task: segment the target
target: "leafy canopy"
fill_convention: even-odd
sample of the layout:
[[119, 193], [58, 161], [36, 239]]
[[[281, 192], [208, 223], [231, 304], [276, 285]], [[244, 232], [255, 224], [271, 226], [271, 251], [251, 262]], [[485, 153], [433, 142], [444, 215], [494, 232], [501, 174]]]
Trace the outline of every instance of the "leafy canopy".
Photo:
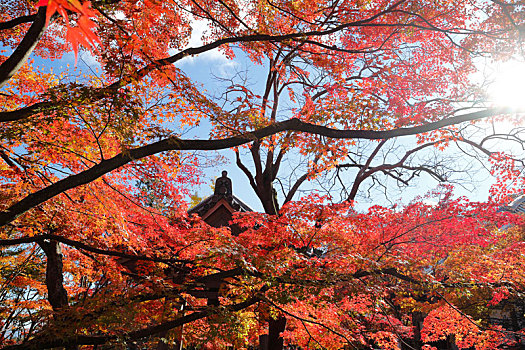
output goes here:
[[[189, 0], [93, 0], [11, 0], [0, 4], [0, 103], [0, 177], [0, 342], [4, 349], [96, 347], [105, 344], [161, 349], [181, 343], [200, 348], [255, 347], [267, 332], [270, 349], [281, 349], [284, 344], [306, 348], [433, 348], [454, 341], [459, 348], [491, 349], [520, 342], [522, 325], [494, 321], [495, 311], [517, 310], [523, 286], [523, 219], [500, 208], [523, 188], [523, 157], [517, 150], [523, 143], [520, 114], [513, 117], [515, 128], [502, 134], [495, 127], [515, 111], [487, 105], [482, 83], [471, 80], [479, 57], [504, 60], [520, 54], [524, 14], [522, 2], [478, 1]], [[234, 234], [226, 227], [214, 228], [188, 212], [187, 202], [203, 179], [205, 167], [218, 164], [209, 154], [228, 148], [265, 212], [236, 213], [231, 220], [240, 230]], [[485, 165], [497, 179], [486, 204], [454, 197], [449, 183], [405, 206], [381, 207], [358, 211], [355, 206], [370, 190], [409, 185], [420, 175], [441, 182], [467, 183], [463, 165], [471, 160]], [[184, 61], [211, 53], [248, 67], [221, 78], [221, 92], [213, 93], [193, 79]], [[63, 59], [70, 52], [93, 56], [101, 70], [73, 69], [51, 70], [52, 60]], [[204, 25], [207, 29], [196, 45], [192, 33]], [[485, 129], [489, 117], [495, 129]], [[464, 151], [459, 161], [453, 149]]]

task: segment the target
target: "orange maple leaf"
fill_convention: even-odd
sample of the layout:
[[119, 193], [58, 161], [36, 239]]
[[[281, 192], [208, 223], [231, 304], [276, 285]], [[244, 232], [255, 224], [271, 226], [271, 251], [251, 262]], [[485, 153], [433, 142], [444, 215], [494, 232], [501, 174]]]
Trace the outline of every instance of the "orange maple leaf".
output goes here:
[[[87, 1], [82, 4], [77, 0], [41, 0], [35, 5], [38, 7], [43, 6], [47, 6], [46, 15], [46, 26], [54, 12], [58, 12], [65, 20], [65, 24], [67, 28], [66, 40], [71, 43], [75, 56], [75, 65], [77, 62], [78, 56], [79, 44], [92, 51], [97, 49], [96, 48], [95, 42], [101, 43], [100, 38], [93, 32], [96, 25], [90, 18], [96, 16], [96, 12], [92, 10], [90, 1]], [[74, 27], [69, 25], [69, 18], [67, 14], [67, 10], [78, 13], [79, 17], [77, 21], [78, 26]]]

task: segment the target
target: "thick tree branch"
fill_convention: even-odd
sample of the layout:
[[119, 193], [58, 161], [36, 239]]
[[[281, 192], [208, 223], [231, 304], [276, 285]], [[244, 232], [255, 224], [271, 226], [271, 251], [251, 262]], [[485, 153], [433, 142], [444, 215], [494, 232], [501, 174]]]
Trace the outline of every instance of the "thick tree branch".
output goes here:
[[304, 183], [308, 177], [308, 174], [303, 174], [302, 176], [298, 178], [286, 196], [285, 201], [284, 199], [283, 205], [287, 203], [293, 199], [293, 197], [302, 183]]
[[[287, 151], [287, 149], [285, 146], [281, 146], [281, 148], [275, 161], [273, 168], [272, 181], [273, 181], [276, 179], [282, 160]], [[288, 137], [289, 136], [285, 137], [288, 138]]]
[[[371, 23], [378, 18], [390, 12], [407, 0], [400, 0], [388, 8], [366, 19], [341, 24], [332, 28], [324, 30], [316, 30], [304, 32], [298, 32], [280, 35], [258, 34], [254, 34], [238, 36], [220, 39], [196, 48], [190, 48], [183, 50], [172, 56], [154, 61], [140, 69], [130, 74], [124, 76], [119, 80], [106, 87], [97, 90], [87, 102], [98, 100], [110, 93], [135, 81], [140, 80], [156, 69], [173, 64], [186, 57], [200, 54], [228, 44], [239, 43], [260, 42], [264, 41], [269, 42], [280, 42], [308, 37], [321, 37], [330, 35], [348, 28], [362, 26]], [[26, 119], [28, 117], [37, 113], [45, 112], [49, 112], [59, 107], [60, 103], [48, 101], [44, 101], [14, 111], [0, 112], [0, 122], [6, 122]], [[37, 24], [41, 20], [36, 20], [30, 29], [19, 47], [20, 48], [27, 37], [27, 42], [32, 41], [31, 52], [42, 33], [37, 37], [35, 34], [29, 35], [37, 30]], [[0, 69], [0, 88], [12, 75], [7, 74], [3, 76]], [[40, 16], [40, 12], [44, 12], [41, 25], [45, 26], [45, 7], [41, 7], [37, 15]], [[19, 64], [22, 64], [28, 56], [22, 56], [15, 61]], [[0, 68], [8, 62], [6, 61]], [[39, 29], [42, 32], [44, 28]]]
[[25, 62], [36, 46], [46, 27], [46, 5], [39, 8], [33, 23], [24, 37], [18, 46], [8, 59], [0, 65], [0, 87], [2, 87], [18, 70]]
[[32, 22], [37, 18], [37, 14], [32, 14], [34, 15], [27, 15], [18, 17], [4, 22], [0, 22], [0, 30], [4, 30], [13, 28], [21, 24], [26, 23]]
[[308, 123], [295, 118], [273, 124], [257, 130], [228, 138], [213, 140], [184, 140], [174, 136], [148, 145], [128, 150], [98, 164], [78, 174], [72, 175], [27, 196], [0, 213], [0, 226], [10, 223], [23, 213], [70, 189], [89, 183], [108, 173], [136, 160], [161, 152], [171, 150], [215, 150], [231, 148], [254, 141], [285, 131], [293, 131], [309, 133], [337, 139], [386, 139], [403, 136], [419, 134], [468, 121], [480, 119], [500, 114], [512, 112], [512, 109], [500, 108], [494, 108], [481, 111], [465, 114], [418, 126], [381, 131], [369, 130], [340, 130]]
[[255, 170], [255, 180], [257, 187], [258, 188], [262, 188], [262, 162], [260, 156], [260, 144], [259, 140], [255, 140], [251, 146], [249, 148], [254, 162]]
[[134, 255], [116, 251], [98, 248], [73, 240], [60, 236], [52, 234], [46, 234], [42, 235], [12, 239], [0, 239], [0, 247], [14, 246], [16, 245], [32, 243], [40, 243], [47, 240], [51, 240], [83, 250], [98, 254], [109, 256], [124, 258], [132, 260], [138, 260], [158, 262], [168, 263], [179, 262], [188, 262], [184, 260], [172, 258], [150, 257], [142, 255]]

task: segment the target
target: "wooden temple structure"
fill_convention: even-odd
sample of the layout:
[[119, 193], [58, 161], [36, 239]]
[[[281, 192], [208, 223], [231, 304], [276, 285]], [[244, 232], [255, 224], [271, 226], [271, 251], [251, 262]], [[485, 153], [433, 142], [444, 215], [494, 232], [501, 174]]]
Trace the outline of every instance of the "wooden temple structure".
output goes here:
[[240, 232], [239, 228], [234, 225], [229, 225], [234, 212], [249, 212], [254, 211], [238, 198], [233, 195], [231, 179], [227, 177], [227, 171], [223, 171], [221, 176], [216, 180], [214, 194], [206, 198], [188, 211], [188, 214], [197, 214], [209, 225], [216, 228], [228, 226], [231, 227], [232, 233], [237, 236]]
[[[227, 171], [222, 171], [222, 176], [216, 179], [214, 194], [204, 199], [198, 204], [189, 210], [187, 214], [196, 214], [202, 218], [206, 223], [213, 227], [230, 227], [232, 235], [238, 235], [243, 231], [236, 225], [231, 223], [233, 214], [237, 212], [249, 212], [253, 211], [250, 207], [233, 194], [232, 183], [231, 179], [227, 177]], [[219, 289], [225, 278], [232, 277], [237, 273], [231, 270], [230, 274], [227, 270], [225, 273], [219, 273], [204, 277], [197, 281], [204, 284], [203, 290], [189, 292], [196, 297], [207, 298], [208, 305], [219, 305]], [[260, 336], [259, 341], [259, 350], [278, 350], [283, 348], [283, 340], [279, 335], [285, 329], [286, 319], [282, 317], [276, 320], [269, 320], [269, 330], [268, 334]]]

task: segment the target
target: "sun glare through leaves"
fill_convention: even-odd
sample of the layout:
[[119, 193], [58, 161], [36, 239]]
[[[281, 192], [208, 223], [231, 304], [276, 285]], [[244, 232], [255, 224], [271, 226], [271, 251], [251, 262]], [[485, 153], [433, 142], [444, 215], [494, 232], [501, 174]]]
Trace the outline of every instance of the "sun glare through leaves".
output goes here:
[[512, 60], [507, 62], [496, 64], [494, 68], [494, 78], [488, 89], [490, 101], [496, 106], [501, 107], [509, 107], [519, 109], [525, 108], [525, 90], [524, 86], [525, 78], [525, 62], [521, 60]]

